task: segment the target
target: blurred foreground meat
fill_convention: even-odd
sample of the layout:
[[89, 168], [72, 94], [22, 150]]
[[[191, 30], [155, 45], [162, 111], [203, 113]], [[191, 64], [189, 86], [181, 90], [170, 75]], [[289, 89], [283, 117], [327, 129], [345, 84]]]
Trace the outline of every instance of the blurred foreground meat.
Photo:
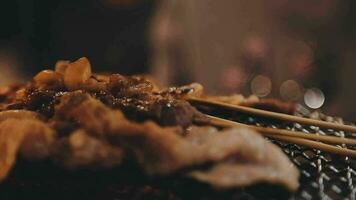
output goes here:
[[21, 152], [22, 155], [28, 159], [42, 159], [50, 155], [50, 149], [54, 142], [55, 136], [55, 132], [48, 126], [44, 123], [40, 121], [32, 119], [23, 119], [9, 118], [0, 123], [0, 182], [7, 176], [11, 169], [15, 164], [18, 152]]
[[[282, 186], [291, 191], [295, 191], [298, 187], [299, 172], [283, 153], [274, 145], [252, 130], [242, 129], [233, 129], [219, 130], [212, 127], [196, 127], [193, 122], [197, 119], [204, 119], [204, 115], [200, 113], [185, 100], [190, 95], [198, 96], [203, 94], [201, 86], [195, 84], [180, 88], [172, 88], [160, 91], [144, 78], [140, 77], [127, 77], [119, 75], [92, 75], [88, 59], [83, 58], [73, 63], [62, 63], [56, 67], [56, 71], [47, 70], [39, 73], [33, 81], [13, 93], [7, 100], [5, 107], [7, 111], [0, 112], [0, 150], [0, 181], [7, 177], [13, 167], [19, 152], [25, 159], [41, 159], [48, 158], [55, 163], [67, 169], [98, 169], [117, 168], [125, 162], [135, 163], [148, 176], [160, 177], [179, 174], [207, 184], [217, 189], [231, 189], [265, 183]], [[25, 112], [22, 118], [13, 112]]]

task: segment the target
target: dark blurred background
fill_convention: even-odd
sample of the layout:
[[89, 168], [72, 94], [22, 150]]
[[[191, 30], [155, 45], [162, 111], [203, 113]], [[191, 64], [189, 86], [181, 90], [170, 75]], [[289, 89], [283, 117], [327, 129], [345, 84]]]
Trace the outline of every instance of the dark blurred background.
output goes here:
[[155, 1], [123, 0], [119, 1], [111, 0], [23, 0], [0, 0], [0, 20], [1, 26], [0, 37], [0, 48], [3, 56], [11, 57], [16, 66], [21, 70], [31, 75], [41, 69], [52, 67], [56, 60], [61, 59], [74, 60], [80, 57], [85, 56], [89, 58], [93, 66], [98, 70], [114, 70], [129, 74], [147, 72], [148, 65], [147, 60], [148, 50], [146, 32], [149, 18], [152, 14], [152, 10], [154, 6]]
[[260, 97], [269, 97], [298, 102], [312, 109], [322, 109], [327, 113], [346, 117], [351, 120], [356, 117], [356, 110], [353, 105], [356, 100], [356, 81], [354, 77], [356, 60], [356, 1], [352, 0], [274, 0], [268, 1], [250, 0], [82, 0], [0, 0], [0, 83], [4, 84], [29, 78], [41, 69], [52, 68], [57, 60], [74, 60], [83, 56], [88, 57], [95, 71], [108, 71], [126, 74], [134, 74], [151, 73], [162, 85], [183, 84], [195, 81], [203, 84], [208, 92], [214, 94], [242, 93], [246, 95], [254, 94]]

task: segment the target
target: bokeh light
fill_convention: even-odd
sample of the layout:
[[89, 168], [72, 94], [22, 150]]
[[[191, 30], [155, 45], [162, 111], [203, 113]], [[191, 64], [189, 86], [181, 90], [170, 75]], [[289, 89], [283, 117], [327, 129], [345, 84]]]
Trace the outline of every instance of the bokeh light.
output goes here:
[[272, 87], [272, 83], [269, 77], [262, 75], [257, 75], [256, 78], [255, 76], [251, 82], [251, 92], [255, 95], [259, 97], [264, 97], [270, 94], [271, 92]]
[[324, 94], [320, 89], [316, 88], [312, 88], [307, 90], [304, 96], [304, 101], [307, 106], [313, 109], [316, 109], [321, 108], [325, 101], [325, 97]]
[[290, 101], [298, 101], [301, 96], [302, 90], [300, 85], [294, 80], [287, 80], [282, 83], [280, 87], [280, 95], [283, 100]]

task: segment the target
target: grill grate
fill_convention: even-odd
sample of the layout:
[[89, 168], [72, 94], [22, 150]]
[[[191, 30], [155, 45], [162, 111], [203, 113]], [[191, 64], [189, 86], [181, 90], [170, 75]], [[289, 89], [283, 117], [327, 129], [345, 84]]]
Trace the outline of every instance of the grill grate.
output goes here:
[[[303, 199], [307, 200], [312, 199], [356, 199], [356, 159], [351, 157], [341, 156], [329, 154], [321, 151], [296, 145], [274, 140], [271, 141], [281, 147], [295, 165], [299, 168], [301, 173], [300, 184], [300, 189], [290, 199]], [[253, 125], [274, 128], [283, 128], [303, 132], [307, 134], [314, 134], [327, 135], [341, 137], [356, 138], [356, 134], [342, 131], [336, 131], [327, 129], [323, 129], [313, 126], [308, 126], [295, 123], [288, 123], [247, 116], [239, 114], [235, 114], [224, 111], [214, 111], [210, 110], [210, 114], [214, 114], [221, 117], [227, 117], [231, 120]], [[322, 120], [338, 123], [343, 123], [342, 119], [328, 116], [324, 116], [320, 113], [309, 113], [304, 109], [299, 109], [297, 115], [307, 117], [311, 117], [312, 115], [321, 116]], [[344, 145], [342, 147], [352, 148], [352, 147]]]

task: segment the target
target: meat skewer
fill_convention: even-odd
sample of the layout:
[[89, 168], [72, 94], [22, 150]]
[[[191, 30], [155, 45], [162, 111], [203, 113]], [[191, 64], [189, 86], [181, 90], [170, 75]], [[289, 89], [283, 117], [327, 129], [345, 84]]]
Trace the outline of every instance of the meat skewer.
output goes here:
[[217, 123], [221, 123], [221, 125], [234, 126], [244, 127], [253, 129], [267, 135], [279, 135], [291, 137], [296, 137], [301, 138], [318, 141], [327, 143], [336, 144], [345, 144], [349, 145], [356, 146], [356, 139], [344, 138], [332, 136], [319, 135], [313, 134], [308, 134], [301, 132], [286, 130], [276, 129], [272, 128], [260, 127], [249, 125], [244, 124], [212, 116], [208, 115], [205, 115], [212, 120]]
[[[340, 148], [332, 145], [326, 144], [320, 142], [309, 140], [314, 139], [316, 140], [329, 142], [336, 143], [336, 140], [339, 139], [340, 144], [347, 144], [341, 141], [346, 141], [350, 144], [354, 144], [355, 141], [352, 139], [346, 139], [336, 138], [329, 136], [313, 135], [309, 135], [296, 132], [276, 129], [259, 127], [251, 126], [220, 118], [206, 115], [210, 120], [208, 123], [211, 125], [221, 127], [247, 127], [259, 131], [259, 133], [266, 135], [268, 137], [296, 144], [321, 150], [327, 152], [345, 156], [349, 156], [356, 157], [356, 151], [354, 150], [344, 148]], [[303, 136], [306, 138], [300, 138], [291, 135], [296, 134], [299, 136]]]
[[345, 156], [356, 157], [356, 151], [354, 150], [343, 148], [338, 147], [326, 144], [319, 142], [303, 139], [285, 136], [273, 135], [269, 136], [267, 136], [276, 139], [285, 141], [291, 143], [301, 145], [303, 146], [321, 150], [325, 152], [327, 152], [339, 155]]
[[207, 100], [200, 98], [193, 97], [189, 97], [187, 100], [194, 105], [202, 105], [213, 106], [227, 109], [231, 110], [245, 113], [252, 114], [264, 117], [276, 119], [284, 121], [293, 122], [325, 128], [345, 131], [352, 132], [356, 133], [356, 127], [348, 125], [339, 124], [322, 121], [313, 119], [305, 118], [291, 115], [279, 113], [268, 111], [242, 106], [229, 104], [215, 101]]

